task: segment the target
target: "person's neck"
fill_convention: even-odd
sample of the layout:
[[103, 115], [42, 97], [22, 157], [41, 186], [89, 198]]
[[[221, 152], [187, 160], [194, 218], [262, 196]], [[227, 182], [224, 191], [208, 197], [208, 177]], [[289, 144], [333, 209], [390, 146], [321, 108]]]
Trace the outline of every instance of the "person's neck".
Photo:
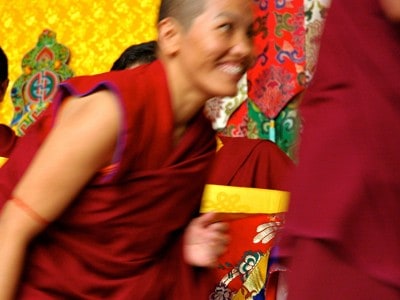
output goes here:
[[174, 118], [174, 126], [178, 128], [181, 127], [185, 127], [188, 122], [204, 107], [204, 105], [208, 98], [206, 95], [200, 93], [196, 90], [192, 88], [190, 82], [179, 73], [174, 70], [178, 69], [166, 66], [168, 85], [170, 90], [172, 110]]
[[174, 119], [174, 144], [177, 145], [184, 133], [190, 120], [195, 116], [204, 105], [204, 101], [194, 95], [190, 96], [190, 91], [187, 92], [177, 96], [177, 95], [171, 97], [172, 101], [172, 108]]

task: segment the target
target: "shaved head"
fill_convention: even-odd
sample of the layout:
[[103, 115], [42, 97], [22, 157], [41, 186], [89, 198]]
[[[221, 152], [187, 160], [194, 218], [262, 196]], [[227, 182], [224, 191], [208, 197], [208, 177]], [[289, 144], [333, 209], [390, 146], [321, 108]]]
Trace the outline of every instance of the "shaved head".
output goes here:
[[168, 17], [176, 19], [183, 27], [184, 29], [188, 29], [191, 25], [193, 20], [203, 12], [206, 0], [162, 0], [161, 3], [159, 12], [158, 21], [159, 22]]

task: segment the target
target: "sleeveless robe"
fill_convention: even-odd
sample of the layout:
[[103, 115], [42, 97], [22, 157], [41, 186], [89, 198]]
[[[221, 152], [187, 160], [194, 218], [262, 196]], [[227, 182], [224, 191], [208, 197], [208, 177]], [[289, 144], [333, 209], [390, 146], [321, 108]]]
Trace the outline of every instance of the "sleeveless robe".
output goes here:
[[215, 152], [214, 134], [209, 121], [200, 113], [192, 119], [178, 145], [173, 146], [173, 118], [166, 77], [161, 61], [156, 62], [130, 70], [73, 78], [61, 84], [58, 94], [51, 107], [29, 130], [0, 172], [0, 204], [7, 200], [13, 188], [50, 128], [57, 110], [67, 95], [84, 96], [102, 89], [109, 89], [118, 96], [123, 125], [119, 135], [112, 168], [105, 174], [97, 174], [81, 192], [61, 216], [33, 241], [29, 248], [19, 293], [18, 299], [203, 299], [209, 294], [209, 270], [191, 267], [184, 262], [182, 252], [182, 237], [185, 226], [198, 213], [202, 191], [210, 164]]

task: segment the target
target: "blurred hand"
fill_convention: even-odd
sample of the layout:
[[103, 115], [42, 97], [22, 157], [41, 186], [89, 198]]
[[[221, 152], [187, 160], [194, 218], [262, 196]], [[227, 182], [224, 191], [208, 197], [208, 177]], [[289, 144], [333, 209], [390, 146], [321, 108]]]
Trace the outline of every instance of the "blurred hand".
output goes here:
[[229, 241], [228, 228], [228, 224], [220, 221], [221, 219], [221, 215], [216, 213], [206, 213], [192, 220], [186, 229], [184, 236], [183, 253], [185, 261], [191, 265], [201, 267], [216, 267], [218, 258], [226, 251]]

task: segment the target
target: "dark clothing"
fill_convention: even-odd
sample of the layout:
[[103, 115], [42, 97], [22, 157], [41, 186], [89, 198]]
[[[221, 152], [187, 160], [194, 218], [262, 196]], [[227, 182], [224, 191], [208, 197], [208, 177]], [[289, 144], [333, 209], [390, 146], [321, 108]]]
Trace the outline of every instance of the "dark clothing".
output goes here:
[[15, 133], [10, 127], [3, 124], [0, 124], [0, 157], [3, 157], [8, 158], [18, 139], [18, 138]]
[[[300, 107], [304, 123], [299, 156], [299, 166], [294, 175], [291, 202], [287, 218], [285, 243], [281, 247], [282, 255], [291, 257], [293, 264], [289, 279], [289, 299], [391, 299], [399, 296], [400, 284], [400, 178], [398, 174], [400, 167], [399, 145], [397, 136], [400, 131], [400, 88], [398, 76], [400, 69], [400, 28], [385, 19], [378, 0], [333, 0], [326, 22], [315, 77]], [[366, 294], [375, 288], [366, 281], [361, 287], [362, 279], [366, 277], [392, 290], [392, 298], [380, 297], [364, 298], [360, 296], [348, 297], [348, 293], [352, 293], [362, 288]], [[340, 287], [334, 288], [323, 283], [337, 277], [332, 272], [336, 263], [349, 268], [339, 268], [341, 273]], [[325, 255], [331, 259], [325, 259], [319, 255]], [[313, 283], [307, 282], [312, 277]]]

